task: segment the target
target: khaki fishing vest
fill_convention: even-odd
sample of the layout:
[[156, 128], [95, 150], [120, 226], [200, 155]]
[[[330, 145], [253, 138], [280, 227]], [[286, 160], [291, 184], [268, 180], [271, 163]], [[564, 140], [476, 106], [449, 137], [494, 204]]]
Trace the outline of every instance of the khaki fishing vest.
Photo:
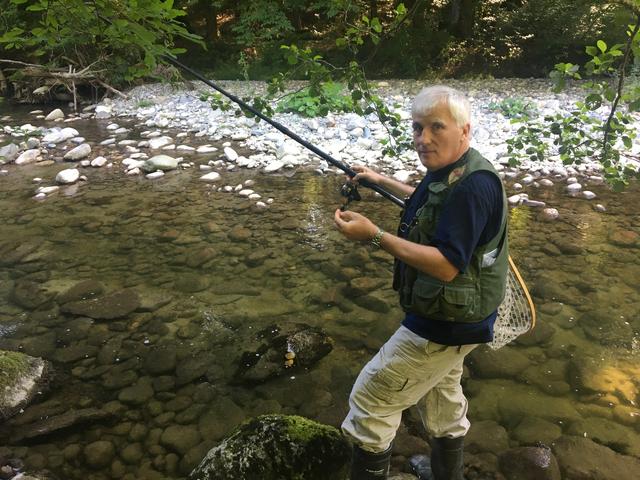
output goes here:
[[[487, 243], [477, 247], [465, 272], [459, 274], [450, 282], [441, 281], [408, 265], [404, 267], [403, 276], [397, 262], [394, 274], [394, 287], [399, 293], [401, 306], [405, 312], [413, 313], [430, 319], [468, 323], [481, 321], [495, 311], [504, 298], [508, 268], [507, 216], [508, 208], [504, 187], [502, 187], [503, 207], [501, 226], [497, 235]], [[451, 194], [457, 185], [469, 175], [477, 171], [488, 171], [497, 177], [497, 173], [492, 164], [473, 149], [469, 149], [461, 165], [452, 170], [446, 180], [439, 182], [433, 182], [428, 185], [428, 198], [424, 205], [417, 210], [415, 217], [409, 226], [408, 240], [425, 245], [429, 244], [435, 232], [439, 217]]]

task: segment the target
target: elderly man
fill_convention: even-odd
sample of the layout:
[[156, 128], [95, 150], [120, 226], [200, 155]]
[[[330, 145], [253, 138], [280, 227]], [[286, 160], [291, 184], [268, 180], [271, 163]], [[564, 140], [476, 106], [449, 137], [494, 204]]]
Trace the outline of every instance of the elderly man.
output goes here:
[[470, 426], [467, 416], [467, 402], [460, 384], [465, 356], [479, 344], [491, 341], [498, 307], [504, 296], [508, 269], [507, 226], [507, 203], [502, 183], [491, 163], [470, 147], [470, 109], [468, 101], [461, 92], [444, 86], [432, 86], [421, 91], [414, 100], [412, 110], [414, 148], [428, 172], [416, 189], [364, 167], [355, 167], [354, 182], [364, 179], [408, 198], [397, 235], [385, 232], [363, 215], [350, 211], [335, 211], [336, 228], [349, 240], [370, 242], [395, 257], [394, 288], [399, 292], [400, 304], [405, 313], [402, 324], [358, 375], [349, 399], [350, 410], [341, 428], [354, 442], [351, 480], [387, 479], [393, 440], [405, 409], [417, 404], [424, 424], [431, 438], [431, 458], [421, 454], [409, 460], [419, 479], [463, 480], [463, 439]]

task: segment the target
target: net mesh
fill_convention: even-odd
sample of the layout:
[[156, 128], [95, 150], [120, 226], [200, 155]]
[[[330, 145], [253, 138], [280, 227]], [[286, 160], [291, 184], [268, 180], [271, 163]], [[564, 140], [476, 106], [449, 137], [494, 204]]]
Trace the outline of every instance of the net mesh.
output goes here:
[[493, 349], [497, 349], [507, 344], [522, 334], [526, 333], [533, 327], [535, 320], [535, 313], [526, 288], [513, 263], [510, 260], [510, 266], [508, 274], [505, 297], [498, 309], [497, 317], [494, 326], [494, 336], [493, 341], [488, 344]]

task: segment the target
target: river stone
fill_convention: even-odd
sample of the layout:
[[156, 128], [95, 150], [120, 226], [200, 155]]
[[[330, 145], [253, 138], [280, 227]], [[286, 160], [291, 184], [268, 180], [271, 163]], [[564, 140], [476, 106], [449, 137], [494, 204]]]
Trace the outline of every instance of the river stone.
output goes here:
[[544, 322], [538, 322], [532, 330], [520, 336], [516, 339], [516, 344], [527, 346], [542, 345], [548, 343], [552, 338], [555, 333], [555, 328], [550, 323]]
[[124, 463], [131, 465], [137, 465], [140, 461], [144, 455], [143, 446], [139, 443], [135, 443], [131, 444], [128, 444], [125, 448], [120, 451], [120, 456]]
[[171, 137], [165, 136], [158, 136], [160, 137], [156, 137], [149, 140], [149, 147], [152, 149], [158, 149], [171, 144], [173, 143], [173, 139]]
[[138, 380], [135, 385], [126, 388], [121, 391], [118, 396], [118, 400], [123, 403], [130, 405], [143, 405], [153, 398], [154, 392], [151, 380], [147, 377]]
[[199, 180], [205, 182], [216, 182], [220, 180], [221, 179], [221, 175], [219, 173], [215, 172], [210, 172], [200, 177]]
[[209, 442], [217, 442], [236, 428], [238, 424], [244, 421], [246, 416], [243, 410], [229, 397], [222, 397], [216, 396], [215, 401], [210, 401], [211, 406], [209, 410], [200, 417], [198, 423], [198, 429], [203, 439]]
[[29, 310], [33, 310], [44, 305], [52, 299], [53, 295], [42, 288], [40, 284], [27, 280], [19, 280], [15, 282], [14, 287], [10, 294], [9, 299], [17, 305]]
[[303, 478], [307, 480], [320, 480], [346, 478], [349, 466], [350, 445], [337, 429], [298, 416], [266, 415], [251, 420], [240, 427], [236, 432], [210, 451], [201, 463], [189, 476], [189, 480], [220, 480], [232, 478], [258, 478], [262, 480], [281, 480], [287, 478]]
[[628, 455], [632, 455], [636, 457], [640, 457], [640, 435], [632, 428], [624, 426], [604, 418], [592, 417], [571, 423], [566, 433], [570, 435], [581, 436], [591, 439], [597, 443], [608, 447], [617, 452]]
[[72, 409], [63, 413], [58, 415], [44, 416], [42, 419], [28, 425], [20, 426], [19, 431], [15, 431], [16, 440], [29, 439], [44, 436], [75, 426], [85, 424], [94, 426], [99, 422], [112, 418], [112, 414], [106, 411], [94, 408], [88, 408], [77, 410]]
[[56, 120], [63, 119], [65, 116], [62, 110], [60, 109], [55, 109], [45, 116], [44, 120], [48, 121], [52, 121]]
[[469, 431], [465, 439], [465, 447], [472, 452], [489, 452], [497, 454], [505, 450], [509, 447], [509, 437], [505, 428], [494, 421], [488, 420], [473, 422]]
[[238, 155], [236, 151], [230, 147], [225, 147], [224, 150], [224, 155], [229, 162], [234, 162], [238, 159]]
[[499, 465], [501, 473], [505, 476], [507, 480], [561, 480], [560, 468], [554, 455], [548, 447], [520, 447], [503, 452], [499, 457]]
[[55, 181], [60, 184], [72, 184], [76, 182], [80, 178], [80, 174], [79, 170], [74, 168], [75, 169], [65, 169], [59, 172], [58, 173], [55, 178]]
[[575, 407], [575, 403], [570, 397], [555, 397], [541, 393], [532, 396], [530, 387], [523, 386], [520, 388], [512, 387], [508, 396], [502, 394], [497, 400], [497, 409], [501, 424], [508, 428], [512, 428], [518, 425], [524, 418], [529, 416], [542, 418], [553, 423], [563, 422], [565, 424], [571, 421], [579, 420], [581, 417]]
[[37, 162], [40, 157], [41, 153], [39, 149], [31, 149], [23, 152], [16, 158], [14, 163], [17, 165], [24, 165], [33, 163]]
[[56, 298], [57, 303], [62, 305], [63, 304], [76, 301], [85, 300], [96, 297], [104, 292], [104, 287], [98, 280], [86, 280], [75, 284], [65, 291], [58, 294]]
[[89, 467], [97, 470], [102, 469], [110, 465], [116, 453], [114, 445], [109, 441], [101, 440], [89, 444], [84, 447], [83, 451], [85, 462]]
[[84, 143], [74, 148], [65, 154], [63, 158], [67, 161], [78, 161], [83, 159], [87, 157], [91, 154], [91, 145]]
[[634, 337], [634, 328], [625, 318], [621, 318], [620, 314], [617, 308], [613, 309], [604, 307], [588, 311], [579, 318], [578, 324], [584, 331], [589, 338], [596, 342], [606, 346], [621, 347], [631, 348]]
[[550, 445], [558, 438], [562, 435], [562, 429], [558, 425], [536, 417], [525, 417], [512, 432], [513, 437], [522, 444], [527, 445], [532, 445], [541, 444]]
[[214, 362], [214, 359], [206, 355], [200, 354], [195, 356], [184, 359], [179, 362], [176, 369], [176, 384], [179, 386], [187, 384], [201, 377], [203, 377]]
[[113, 293], [102, 296], [96, 298], [67, 303], [61, 306], [61, 311], [72, 314], [86, 316], [98, 320], [107, 320], [124, 317], [136, 310], [140, 306], [140, 301], [138, 295], [134, 290], [129, 289], [125, 289]]
[[0, 350], [0, 420], [8, 418], [13, 415], [21, 408], [29, 404], [35, 396], [46, 390], [49, 374], [51, 370], [49, 363], [42, 359], [29, 356], [23, 353]]
[[[298, 370], [299, 368], [308, 369], [333, 350], [333, 340], [321, 329], [304, 325], [298, 325], [297, 330], [289, 334], [281, 335], [271, 339], [268, 344], [263, 344], [256, 352], [245, 352], [240, 363], [241, 365], [237, 375], [241, 379], [248, 382], [260, 382]], [[287, 368], [284, 364], [286, 352], [293, 352], [295, 356], [293, 365]], [[264, 330], [269, 331], [276, 331], [280, 330], [276, 325]]]
[[183, 455], [190, 449], [198, 444], [201, 440], [201, 438], [197, 428], [190, 426], [172, 425], [165, 429], [160, 438], [160, 444], [170, 450]]
[[173, 372], [176, 366], [176, 351], [174, 346], [159, 346], [157, 347], [153, 347], [147, 354], [144, 361], [144, 366], [148, 373], [155, 376]]
[[611, 365], [602, 358], [582, 357], [575, 357], [569, 364], [569, 378], [573, 388], [584, 391], [606, 394], [613, 394], [626, 404], [637, 405], [639, 391], [637, 380], [640, 376], [640, 366], [630, 365], [625, 366]]
[[196, 274], [182, 274], [179, 278], [175, 280], [174, 285], [177, 290], [184, 293], [193, 293], [202, 291], [207, 289], [211, 285], [211, 281], [209, 277], [204, 275]]
[[467, 364], [479, 378], [514, 378], [531, 364], [529, 358], [518, 350], [511, 348], [504, 348], [497, 350], [486, 348], [476, 348], [469, 354]]
[[621, 247], [628, 247], [626, 248], [634, 247], [639, 245], [640, 235], [634, 231], [628, 230], [616, 230], [609, 233], [608, 240], [611, 244]]
[[5, 163], [9, 163], [13, 161], [17, 158], [19, 152], [19, 148], [16, 144], [10, 143], [10, 144], [0, 147], [0, 164]]
[[559, 211], [555, 208], [544, 208], [541, 212], [540, 217], [542, 220], [547, 221], [553, 221], [558, 219], [559, 217]]
[[375, 290], [386, 284], [388, 282], [384, 279], [371, 277], [358, 277], [350, 280], [349, 284], [348, 293], [354, 296], [360, 296], [366, 294]]
[[142, 165], [142, 170], [148, 173], [157, 171], [158, 170], [164, 171], [168, 171], [176, 169], [178, 165], [181, 160], [180, 158], [174, 158], [167, 155], [157, 155], [152, 157], [145, 161]]
[[588, 438], [568, 436], [563, 436], [555, 442], [552, 447], [561, 469], [563, 478], [581, 480], [617, 480], [634, 478], [633, 472], [640, 472], [640, 459], [628, 456], [621, 455], [606, 447], [599, 445]]
[[190, 251], [187, 255], [186, 263], [188, 267], [194, 268], [199, 267], [213, 258], [217, 255], [217, 251], [210, 247], [204, 247], [196, 250]]

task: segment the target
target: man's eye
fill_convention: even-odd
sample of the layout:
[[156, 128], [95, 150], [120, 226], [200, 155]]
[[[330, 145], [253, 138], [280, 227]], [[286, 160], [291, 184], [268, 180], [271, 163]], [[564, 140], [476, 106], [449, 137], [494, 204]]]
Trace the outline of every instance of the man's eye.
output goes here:
[[439, 123], [435, 123], [432, 125], [432, 129], [435, 130], [440, 130], [444, 128], [444, 125]]
[[417, 132], [421, 132], [423, 129], [423, 128], [420, 124], [416, 123], [413, 123], [412, 126], [413, 131], [417, 133]]

